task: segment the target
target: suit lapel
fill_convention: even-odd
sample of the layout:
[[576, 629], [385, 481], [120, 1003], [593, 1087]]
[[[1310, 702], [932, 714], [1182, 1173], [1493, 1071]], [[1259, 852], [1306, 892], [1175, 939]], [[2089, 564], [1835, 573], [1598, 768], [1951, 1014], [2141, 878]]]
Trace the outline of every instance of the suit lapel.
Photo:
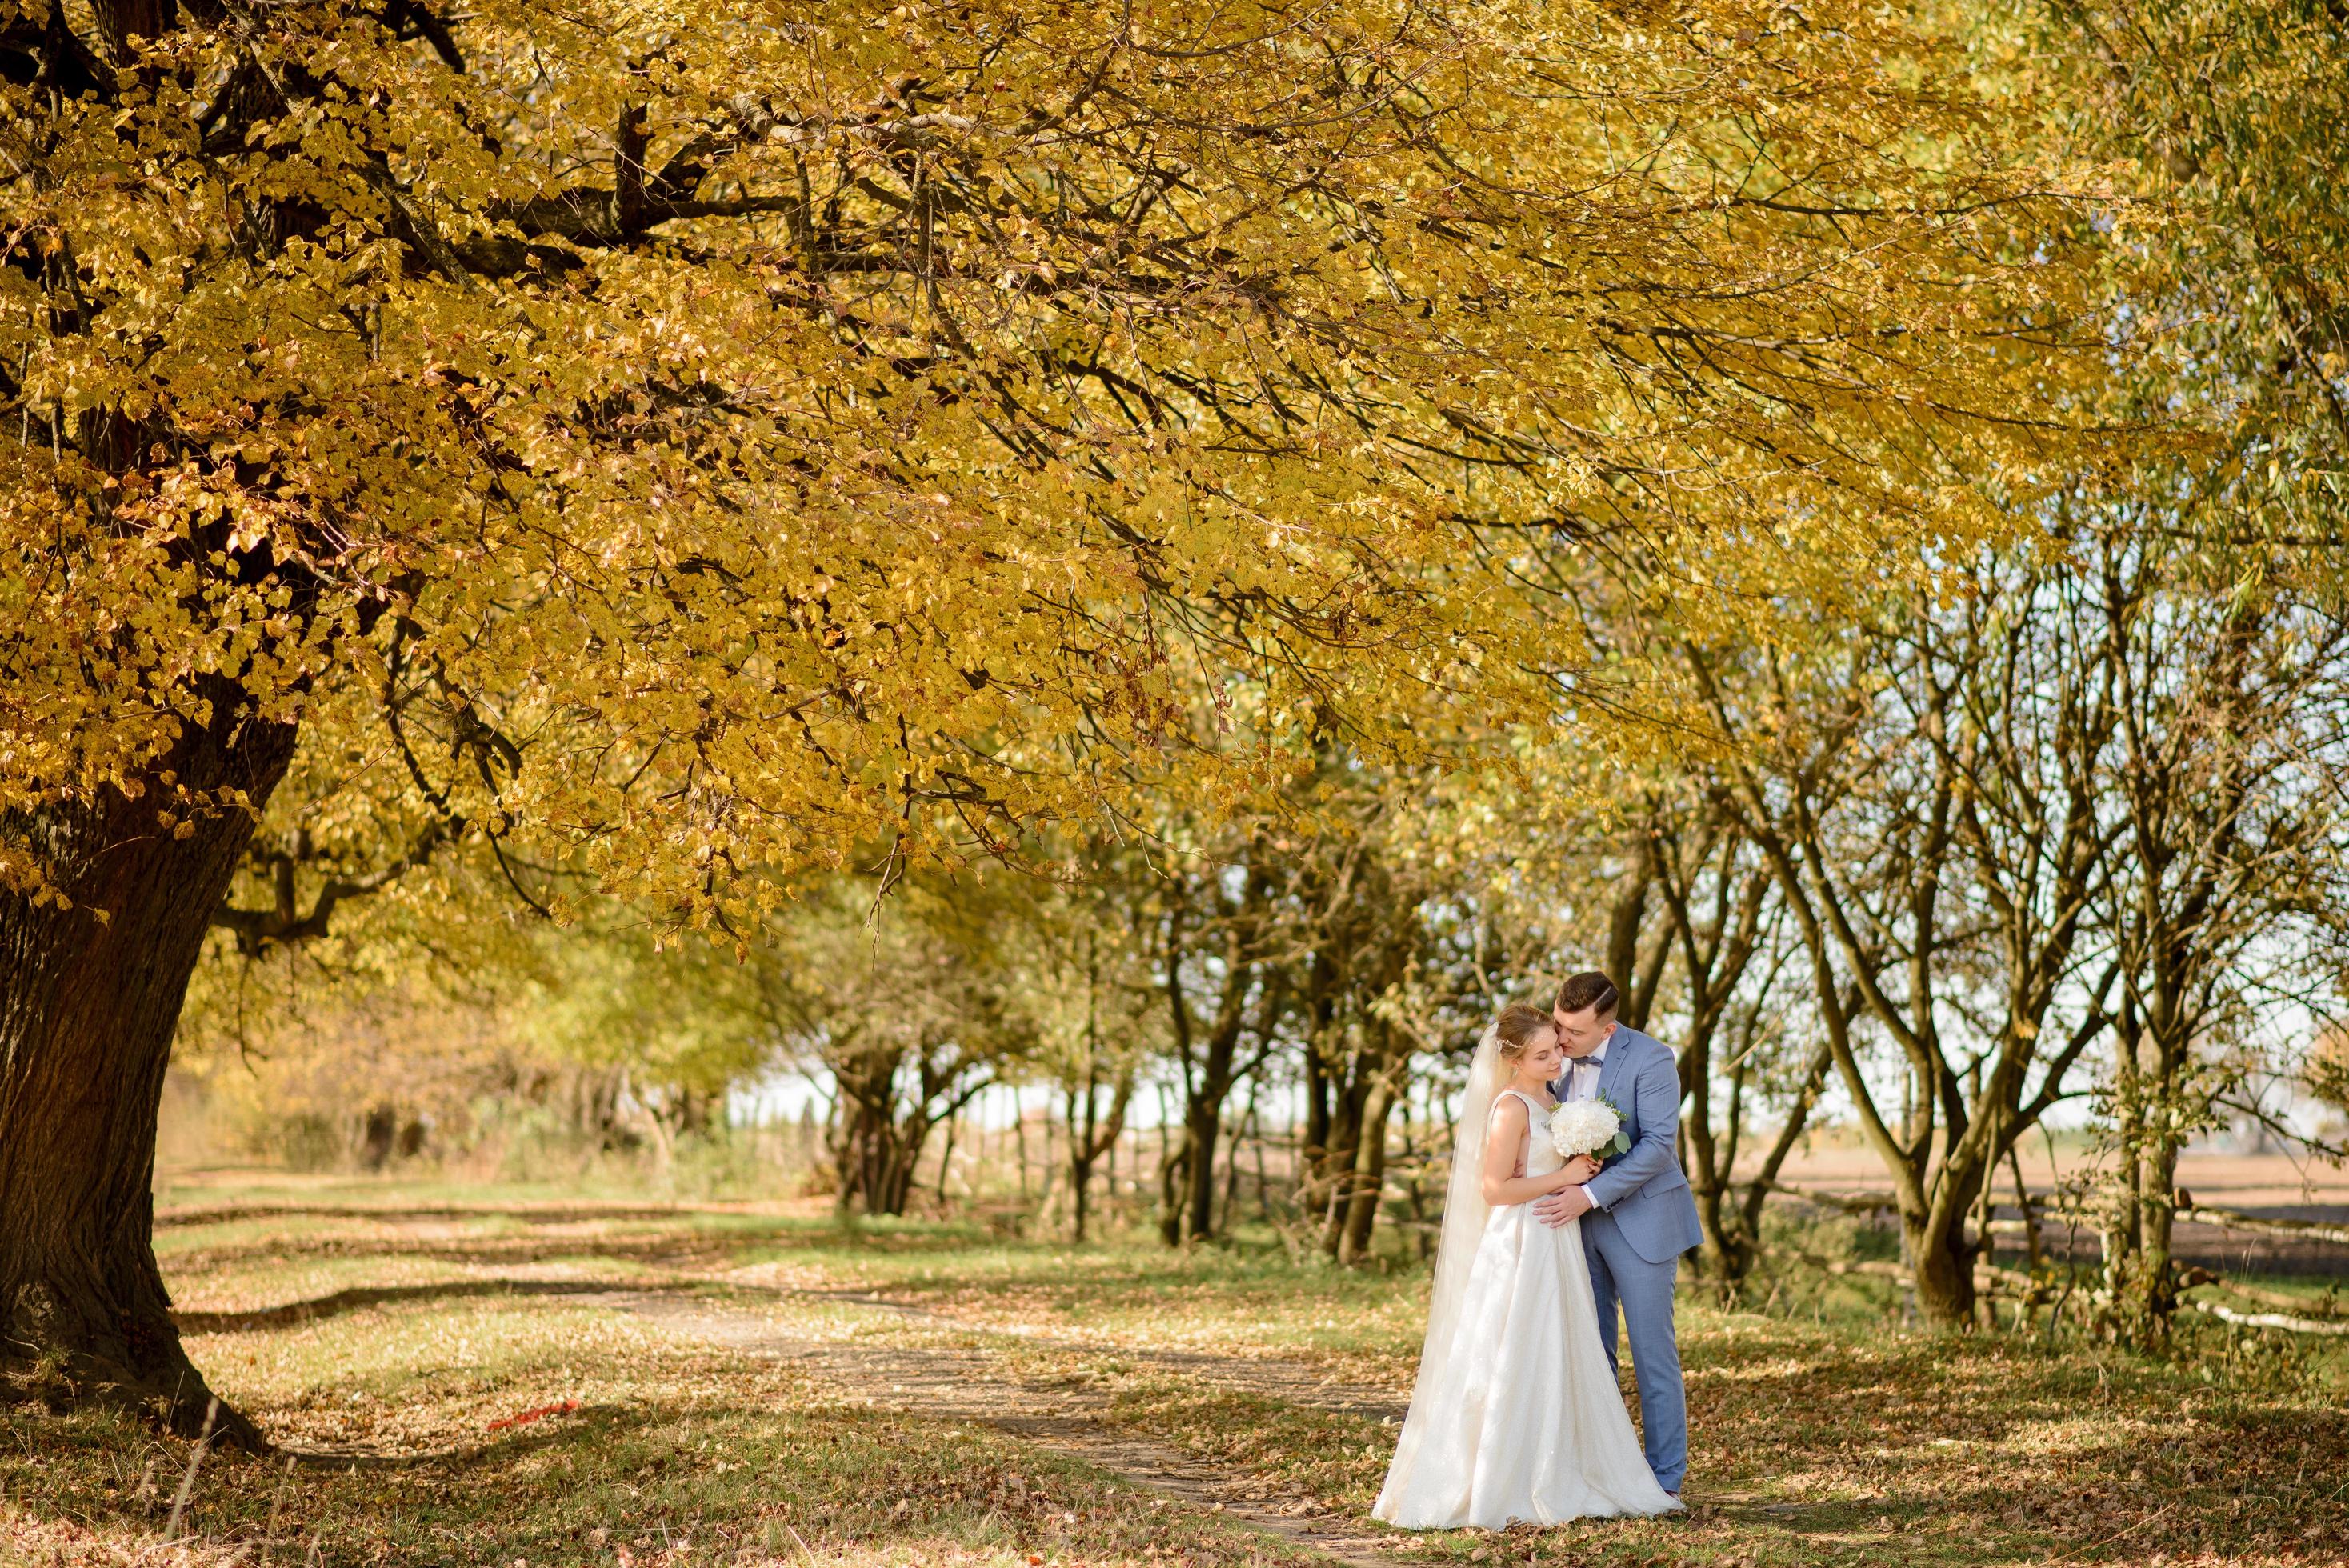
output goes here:
[[1601, 1061], [1597, 1092], [1606, 1097], [1622, 1112], [1628, 1124], [1632, 1112], [1623, 1095], [1617, 1091], [1630, 1068], [1630, 1058], [1633, 1053], [1630, 1033], [1619, 1026], [1609, 1042], [1605, 1058]]

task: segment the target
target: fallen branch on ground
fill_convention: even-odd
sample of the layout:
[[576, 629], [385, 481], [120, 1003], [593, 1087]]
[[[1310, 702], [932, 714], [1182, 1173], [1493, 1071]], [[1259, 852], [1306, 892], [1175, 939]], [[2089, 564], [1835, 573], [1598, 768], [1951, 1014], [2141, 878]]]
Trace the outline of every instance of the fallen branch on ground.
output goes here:
[[1904, 1285], [1913, 1284], [1913, 1276], [1910, 1271], [1895, 1263], [1834, 1259], [1806, 1252], [1795, 1251], [1790, 1253], [1806, 1264], [1830, 1274], [1839, 1276], [1858, 1275], [1889, 1279]]
[[[1974, 1273], [1975, 1289], [1980, 1295], [2004, 1300], [2016, 1300], [2034, 1305], [2044, 1298], [2053, 1284], [2037, 1280], [2026, 1274], [1978, 1262]], [[1791, 1251], [1788, 1254], [1831, 1275], [1884, 1278], [1904, 1286], [1914, 1286], [1914, 1272], [1897, 1263], [1833, 1259], [1807, 1252]]]
[[2244, 1299], [2296, 1315], [2306, 1315], [2313, 1309], [2321, 1309], [2320, 1317], [2349, 1321], [2349, 1316], [2337, 1310], [2342, 1304], [2337, 1296], [2314, 1299], [2257, 1288], [2228, 1278], [2204, 1268], [2194, 1267], [2185, 1270], [2178, 1288], [2187, 1289], [2212, 1286]]
[[2186, 1299], [2179, 1304], [2189, 1310], [2240, 1326], [2274, 1329], [2289, 1332], [2332, 1336], [2349, 1336], [2349, 1321], [2322, 1322], [2275, 1313], [2242, 1313], [2220, 1305]]
[[1778, 1181], [1771, 1181], [1767, 1190], [1851, 1213], [1868, 1214], [1895, 1212], [1898, 1206], [1891, 1198], [1857, 1197], [1819, 1191]]
[[2256, 1216], [2228, 1209], [2207, 1207], [2189, 1202], [2178, 1205], [2178, 1215], [2189, 1217], [2196, 1222], [2214, 1225], [2220, 1228], [2305, 1240], [2349, 1244], [2349, 1226], [2313, 1221]]
[[2042, 1293], [2046, 1284], [2023, 1272], [1997, 1266], [1986, 1262], [1977, 1261], [1974, 1273], [1978, 1291], [1982, 1289], [1986, 1282], [2000, 1288], [1992, 1294], [2009, 1295], [2021, 1299], [2033, 1299]]

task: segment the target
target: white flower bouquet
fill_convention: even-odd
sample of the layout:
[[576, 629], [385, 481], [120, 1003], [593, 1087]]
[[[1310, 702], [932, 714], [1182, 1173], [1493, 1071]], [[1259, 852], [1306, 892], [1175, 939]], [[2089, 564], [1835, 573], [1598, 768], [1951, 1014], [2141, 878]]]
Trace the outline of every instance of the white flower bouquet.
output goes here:
[[1627, 1151], [1630, 1142], [1622, 1129], [1623, 1119], [1618, 1108], [1602, 1096], [1592, 1099], [1563, 1102], [1550, 1114], [1549, 1131], [1554, 1149], [1567, 1160], [1584, 1155], [1603, 1157]]

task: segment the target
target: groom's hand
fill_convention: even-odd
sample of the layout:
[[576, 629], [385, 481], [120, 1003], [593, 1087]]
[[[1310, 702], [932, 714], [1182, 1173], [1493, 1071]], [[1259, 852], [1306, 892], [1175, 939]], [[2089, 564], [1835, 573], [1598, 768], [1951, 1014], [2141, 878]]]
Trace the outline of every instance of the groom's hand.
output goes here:
[[1546, 1225], [1557, 1227], [1589, 1212], [1594, 1206], [1586, 1188], [1575, 1185], [1537, 1200], [1533, 1206], [1536, 1216]]

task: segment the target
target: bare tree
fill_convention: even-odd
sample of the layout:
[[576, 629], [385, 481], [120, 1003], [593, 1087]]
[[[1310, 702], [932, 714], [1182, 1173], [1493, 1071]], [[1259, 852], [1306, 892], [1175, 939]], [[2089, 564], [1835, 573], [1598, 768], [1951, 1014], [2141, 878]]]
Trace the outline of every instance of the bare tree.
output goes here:
[[1155, 932], [1159, 976], [1169, 1019], [1170, 1057], [1182, 1099], [1182, 1138], [1161, 1161], [1162, 1237], [1172, 1246], [1216, 1234], [1216, 1161], [1226, 1103], [1235, 1088], [1268, 1056], [1286, 1002], [1282, 974], [1266, 962], [1272, 934], [1276, 874], [1265, 833], [1256, 830], [1231, 861], [1203, 861], [1175, 869], [1165, 879]]
[[1039, 951], [1033, 976], [1019, 984], [1019, 1005], [1032, 1017], [1042, 1069], [1061, 1095], [1068, 1138], [1065, 1157], [1073, 1240], [1082, 1243], [1088, 1236], [1094, 1168], [1122, 1140], [1142, 1064], [1166, 1033], [1156, 1024], [1160, 1002], [1147, 967], [1151, 903], [1157, 892], [1158, 874], [1142, 856], [1099, 845], [1087, 845], [1083, 880], [1036, 900], [1022, 939]]
[[[1664, 915], [1661, 947], [1673, 958], [1671, 1011], [1654, 1022], [1676, 1042], [1683, 1094], [1682, 1151], [1706, 1238], [1699, 1266], [1725, 1290], [1734, 1290], [1760, 1254], [1762, 1209], [1808, 1122], [1831, 1060], [1822, 1043], [1791, 1065], [1797, 1008], [1789, 1008], [1787, 975], [1802, 963], [1767, 861], [1738, 827], [1735, 810], [1701, 778], [1662, 781], [1650, 788], [1632, 829], [1643, 838]], [[1781, 1114], [1757, 1171], [1740, 1184], [1734, 1172], [1754, 1122], [1773, 1109]], [[1648, 981], [1651, 1006], [1661, 975]]]
[[1946, 609], [1926, 595], [1884, 603], [1795, 657], [1772, 647], [1682, 647], [1686, 669], [1723, 741], [1722, 797], [1767, 861], [1807, 955], [1815, 1012], [1841, 1086], [1892, 1184], [1920, 1311], [1938, 1324], [1971, 1322], [1979, 1233], [1968, 1225], [2004, 1151], [2069, 1091], [2071, 1072], [2103, 1029], [2116, 967], [2085, 977], [2086, 915], [2107, 886], [2117, 832], [2095, 810], [2099, 758], [2112, 741], [2111, 672], [2067, 595], [2077, 576], [2061, 560], [1985, 556], [1962, 598]]
[[2122, 978], [2114, 1035], [2112, 1106], [2120, 1167], [2105, 1237], [2106, 1287], [2118, 1332], [2142, 1344], [2165, 1337], [2180, 1283], [2171, 1251], [2178, 1157], [2188, 1138], [2216, 1121], [2232, 1085], [2221, 1047], [2255, 1026], [2262, 990], [2289, 995], [2292, 973], [2329, 969], [2345, 903], [2339, 850], [2349, 826], [2349, 628], [2284, 578], [2230, 573], [2216, 582], [2199, 549], [2110, 528], [2095, 535], [2096, 604], [2116, 679], [2113, 698], [2118, 727], [2104, 785], [2126, 846], [2103, 911]]

